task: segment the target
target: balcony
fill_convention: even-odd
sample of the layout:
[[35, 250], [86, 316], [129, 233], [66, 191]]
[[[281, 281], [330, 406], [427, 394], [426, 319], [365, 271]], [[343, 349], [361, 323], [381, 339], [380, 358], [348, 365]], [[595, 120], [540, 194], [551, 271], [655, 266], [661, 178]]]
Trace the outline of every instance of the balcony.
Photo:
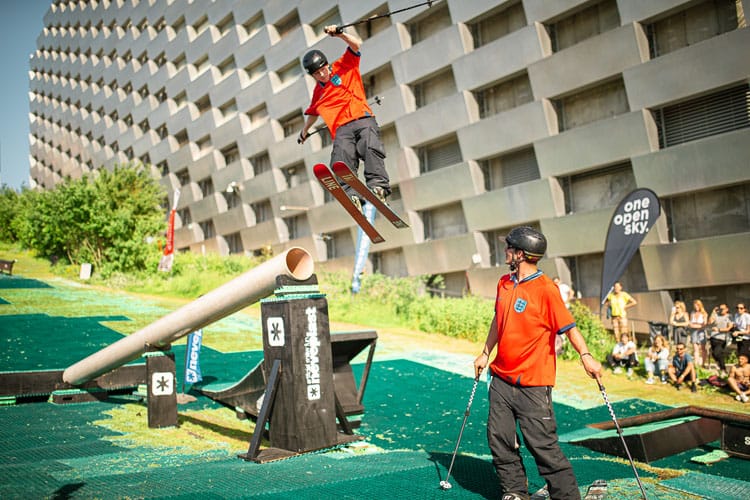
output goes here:
[[[564, 212], [564, 205], [563, 194], [555, 181], [548, 179], [541, 179], [518, 184], [487, 192], [462, 200], [464, 213], [469, 231], [489, 231], [498, 228], [518, 225], [549, 217], [554, 217]], [[528, 202], [535, 199], [534, 203]]]
[[658, 149], [658, 138], [655, 125], [649, 112], [641, 110], [616, 116], [571, 129], [550, 137], [537, 140], [534, 144], [541, 177], [562, 176], [585, 171], [600, 166], [624, 161], [633, 156], [645, 154]]
[[528, 72], [535, 99], [556, 97], [598, 82], [609, 79], [621, 73], [626, 69], [640, 64], [648, 59], [648, 43], [644, 32], [640, 25], [631, 24], [611, 30], [567, 48], [529, 66]]
[[750, 179], [750, 172], [748, 168], [748, 156], [750, 140], [750, 129], [746, 128], [678, 145], [633, 158], [632, 165], [637, 184], [651, 188], [663, 198], [689, 192], [746, 182]]

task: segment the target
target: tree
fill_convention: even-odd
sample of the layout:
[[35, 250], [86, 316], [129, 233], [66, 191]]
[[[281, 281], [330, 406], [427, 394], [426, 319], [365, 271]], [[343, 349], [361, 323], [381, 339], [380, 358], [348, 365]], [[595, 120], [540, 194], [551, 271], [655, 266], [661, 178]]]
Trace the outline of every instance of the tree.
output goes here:
[[53, 190], [38, 192], [26, 191], [22, 197], [26, 199], [20, 204], [21, 216], [16, 218], [15, 225], [20, 242], [44, 256], [66, 257], [71, 264], [78, 265], [84, 262], [90, 262], [105, 275], [115, 271], [129, 271], [142, 269], [148, 259], [149, 252], [159, 251], [146, 243], [147, 239], [165, 233], [164, 212], [160, 205], [165, 202], [165, 195], [162, 188], [150, 175], [147, 169], [140, 165], [115, 166], [112, 171], [101, 169], [79, 180], [67, 179]]
[[19, 200], [20, 196], [16, 191], [5, 185], [0, 188], [0, 241], [14, 242], [18, 239], [13, 228], [12, 222], [16, 216], [19, 210]]

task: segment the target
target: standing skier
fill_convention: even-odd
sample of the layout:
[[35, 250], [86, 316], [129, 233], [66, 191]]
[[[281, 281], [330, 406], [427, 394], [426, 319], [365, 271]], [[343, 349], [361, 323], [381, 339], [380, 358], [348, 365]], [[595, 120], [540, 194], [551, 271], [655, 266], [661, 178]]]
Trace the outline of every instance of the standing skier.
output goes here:
[[495, 468], [503, 493], [502, 500], [528, 499], [528, 482], [520, 451], [520, 441], [515, 429], [518, 422], [526, 445], [536, 462], [540, 474], [546, 481], [552, 499], [579, 499], [580, 495], [572, 466], [559, 447], [556, 422], [552, 406], [551, 392], [556, 374], [555, 337], [565, 334], [578, 353], [587, 375], [599, 379], [602, 365], [592, 357], [570, 311], [566, 307], [555, 284], [536, 267], [546, 250], [547, 242], [543, 234], [528, 226], [511, 229], [506, 238], [505, 259], [511, 271], [498, 281], [494, 315], [482, 353], [474, 360], [475, 375], [479, 376], [489, 362], [489, 354], [497, 345], [497, 353], [490, 365], [492, 376], [489, 392], [489, 410], [487, 434]]
[[[371, 109], [367, 102], [359, 66], [361, 41], [357, 36], [339, 30], [334, 24], [326, 27], [324, 31], [331, 36], [344, 40], [348, 47], [342, 56], [330, 65], [325, 55], [320, 50], [311, 50], [304, 55], [302, 62], [305, 69], [317, 82], [312, 97], [311, 102], [305, 113], [307, 117], [300, 134], [298, 142], [303, 143], [307, 138], [309, 129], [320, 116], [324, 119], [333, 139], [333, 145], [330, 162], [340, 161], [346, 163], [356, 176], [360, 159], [364, 161], [364, 175], [366, 184], [383, 203], [391, 192], [389, 178], [384, 165], [385, 152], [380, 136], [380, 131]], [[361, 212], [362, 201], [355, 190], [343, 183], [344, 190]]]

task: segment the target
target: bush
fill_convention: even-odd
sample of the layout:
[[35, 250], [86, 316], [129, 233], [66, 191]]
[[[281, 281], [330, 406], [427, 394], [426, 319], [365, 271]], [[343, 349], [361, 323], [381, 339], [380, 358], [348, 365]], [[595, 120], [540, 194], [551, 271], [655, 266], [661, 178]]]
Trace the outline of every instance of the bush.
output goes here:
[[[598, 316], [591, 311], [587, 306], [580, 302], [574, 301], [570, 303], [570, 310], [576, 322], [577, 327], [586, 341], [589, 350], [595, 359], [600, 361], [604, 360], [611, 351], [612, 347], [612, 335], [605, 329]], [[578, 354], [569, 341], [566, 343], [560, 357], [567, 360], [578, 359]]]
[[[69, 178], [52, 190], [44, 191], [24, 190], [17, 201], [17, 208], [12, 221], [12, 234], [0, 236], [6, 238], [17, 238], [25, 248], [33, 249], [42, 257], [63, 258], [75, 266], [85, 262], [92, 263], [96, 271], [106, 276], [116, 272], [136, 271], [144, 268], [148, 260], [158, 253], [158, 249], [145, 241], [165, 232], [164, 210], [159, 206], [164, 200], [163, 188], [150, 176], [148, 169], [138, 165], [116, 166], [112, 171], [103, 168], [90, 176], [75, 180]], [[2, 200], [6, 200], [11, 196], [4, 192]]]

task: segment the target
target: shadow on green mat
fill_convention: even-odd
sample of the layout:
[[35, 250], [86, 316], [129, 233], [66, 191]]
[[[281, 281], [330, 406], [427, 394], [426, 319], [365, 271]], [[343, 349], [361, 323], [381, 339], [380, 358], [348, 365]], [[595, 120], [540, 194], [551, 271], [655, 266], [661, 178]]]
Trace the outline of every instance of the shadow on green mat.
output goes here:
[[26, 278], [19, 276], [9, 276], [0, 274], [0, 289], [24, 289], [47, 288], [53, 288], [45, 282], [34, 279]]

